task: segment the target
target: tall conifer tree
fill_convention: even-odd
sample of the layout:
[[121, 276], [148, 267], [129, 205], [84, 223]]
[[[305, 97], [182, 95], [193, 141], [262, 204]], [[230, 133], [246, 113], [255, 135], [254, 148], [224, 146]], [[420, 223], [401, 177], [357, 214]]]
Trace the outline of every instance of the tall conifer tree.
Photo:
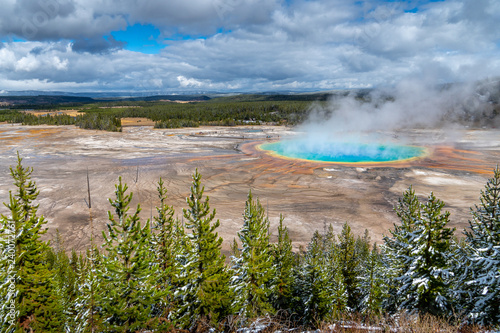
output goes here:
[[398, 204], [395, 208], [396, 213], [400, 220], [400, 224], [394, 224], [393, 229], [389, 231], [392, 237], [384, 236], [384, 243], [381, 248], [382, 250], [382, 259], [385, 270], [384, 279], [388, 289], [387, 297], [383, 300], [383, 306], [386, 311], [393, 313], [399, 310], [403, 298], [398, 297], [398, 292], [402, 286], [401, 278], [409, 269], [410, 262], [406, 260], [411, 255], [411, 245], [412, 234], [415, 229], [415, 223], [421, 219], [421, 205], [411, 185], [403, 194], [403, 197], [399, 198]]
[[496, 166], [493, 177], [488, 180], [480, 197], [480, 205], [476, 205], [475, 209], [471, 209], [472, 218], [469, 222], [470, 229], [465, 231], [466, 239], [465, 262], [468, 267], [468, 273], [465, 277], [464, 290], [469, 296], [466, 300], [465, 307], [474, 321], [483, 325], [493, 325], [500, 326], [500, 207], [500, 168]]
[[109, 212], [109, 222], [107, 226], [107, 232], [103, 232], [104, 242], [104, 247], [106, 251], [100, 278], [105, 281], [99, 295], [98, 304], [101, 308], [102, 321], [106, 332], [133, 332], [157, 326], [157, 320], [153, 316], [153, 305], [159, 303], [164, 293], [155, 288], [155, 272], [156, 268], [153, 262], [154, 258], [150, 251], [151, 233], [149, 221], [142, 227], [139, 219], [140, 205], [132, 215], [128, 215], [129, 205], [132, 199], [132, 194], [126, 195], [127, 185], [123, 184], [120, 176], [115, 193], [117, 197], [113, 200], [109, 199], [110, 204], [114, 207], [116, 216]]
[[71, 332], [78, 333], [93, 333], [102, 330], [102, 319], [106, 316], [102, 316], [102, 306], [97, 304], [103, 285], [105, 281], [101, 280], [104, 271], [103, 258], [96, 245], [92, 245], [86, 252], [86, 257], [80, 254], [76, 262], [76, 266], [78, 289], [75, 308], [76, 308], [75, 324]]
[[326, 232], [322, 237], [323, 239], [322, 243], [325, 254], [327, 276], [331, 284], [332, 296], [332, 308], [331, 319], [339, 319], [348, 309], [348, 292], [345, 283], [343, 269], [345, 265], [343, 262], [344, 258], [342, 257], [337, 237], [334, 232], [333, 226], [330, 224]]
[[156, 208], [158, 214], [153, 219], [152, 229], [154, 233], [152, 234], [153, 250], [158, 270], [156, 273], [156, 288], [165, 292], [165, 297], [160, 304], [156, 304], [154, 308], [155, 315], [161, 318], [162, 322], [166, 321], [172, 311], [174, 311], [174, 301], [173, 296], [175, 281], [179, 267], [177, 263], [177, 257], [180, 253], [181, 245], [181, 240], [177, 231], [177, 222], [174, 216], [175, 212], [172, 206], [167, 205], [166, 201], [167, 197], [167, 190], [162, 179], [160, 178], [157, 188], [160, 206]]
[[384, 279], [383, 265], [382, 264], [381, 256], [375, 243], [367, 259], [363, 264], [362, 269], [361, 281], [360, 285], [362, 290], [363, 298], [360, 305], [361, 312], [369, 315], [370, 316], [381, 316], [383, 311], [382, 302], [387, 296], [387, 290]]
[[65, 326], [65, 330], [68, 332], [75, 332], [75, 318], [77, 313], [76, 306], [79, 285], [77, 279], [77, 262], [74, 261], [78, 259], [76, 253], [72, 250], [72, 258], [68, 257], [61, 234], [56, 229], [56, 234], [52, 242], [52, 246], [48, 250], [48, 261], [51, 269], [54, 273], [54, 279], [57, 295], [62, 307]]
[[[404, 202], [414, 202], [408, 208], [419, 208], [412, 211], [401, 212], [403, 224], [408, 221], [412, 224], [407, 225], [393, 233], [398, 238], [390, 240], [393, 244], [390, 248], [396, 250], [392, 253], [393, 259], [392, 263], [396, 265], [396, 270], [400, 274], [396, 277], [402, 285], [397, 292], [400, 308], [441, 316], [450, 314], [451, 308], [450, 297], [451, 293], [450, 286], [452, 277], [450, 248], [452, 244], [453, 229], [447, 227], [449, 220], [449, 212], [440, 213], [445, 204], [436, 198], [431, 191], [426, 204], [419, 204], [411, 188], [405, 195]], [[401, 267], [408, 267], [407, 272], [401, 271]]]
[[296, 300], [295, 309], [300, 315], [305, 325], [318, 325], [321, 321], [330, 319], [334, 312], [335, 298], [335, 294], [333, 282], [328, 267], [328, 263], [322, 235], [316, 230], [310, 243], [308, 244], [307, 251], [304, 256], [302, 265], [296, 272], [296, 280], [294, 294]]
[[[9, 169], [17, 189], [14, 194], [10, 191], [9, 198], [9, 203], [5, 205], [10, 212], [9, 216], [2, 215], [0, 221], [1, 249], [0, 292], [2, 302], [1, 315], [2, 332], [61, 332], [64, 328], [64, 321], [61, 303], [54, 280], [55, 274], [51, 271], [47, 256], [49, 252], [48, 242], [42, 241], [39, 237], [47, 232], [44, 226], [46, 222], [43, 216], [37, 216], [38, 206], [34, 204], [39, 192], [34, 181], [31, 180], [32, 168], [23, 168], [22, 159], [18, 153], [16, 166]], [[15, 311], [14, 321], [10, 321], [8, 304], [15, 304]], [[15, 285], [15, 290], [10, 288]]]
[[294, 281], [293, 271], [296, 261], [292, 249], [292, 242], [289, 236], [287, 227], [283, 225], [284, 218], [281, 214], [278, 229], [278, 238], [277, 242], [273, 247], [273, 256], [274, 270], [275, 274], [272, 280], [273, 289], [272, 290], [272, 303], [276, 311], [282, 310], [287, 311], [290, 315], [292, 312], [292, 288]]
[[184, 249], [185, 257], [184, 264], [179, 274], [179, 282], [184, 286], [175, 292], [179, 300], [179, 308], [176, 315], [178, 322], [184, 327], [192, 328], [196, 325], [204, 322], [214, 324], [231, 313], [231, 298], [229, 294], [229, 275], [224, 264], [225, 256], [221, 255], [222, 238], [215, 231], [221, 223], [217, 220], [213, 222], [216, 212], [210, 210], [208, 197], [203, 201], [204, 186], [201, 185], [201, 176], [196, 169], [193, 179], [190, 196], [186, 199], [189, 209], [184, 209], [184, 217], [186, 221], [186, 228], [192, 232], [186, 235], [190, 238]]
[[270, 303], [271, 290], [270, 287], [270, 282], [274, 274], [271, 252], [271, 247], [269, 243], [269, 222], [265, 215], [264, 209], [257, 198], [255, 202], [250, 190], [245, 206], [245, 210], [243, 216], [243, 228], [239, 231], [238, 236], [242, 245], [242, 249], [239, 256], [233, 259], [233, 268], [234, 274], [232, 282], [235, 297], [234, 306], [243, 318], [254, 318], [272, 312], [272, 307]]
[[358, 310], [358, 305], [361, 298], [359, 282], [360, 270], [361, 267], [360, 256], [357, 250], [356, 239], [354, 236], [348, 223], [346, 222], [343, 226], [342, 230], [339, 236], [338, 235], [339, 240], [337, 247], [340, 267], [348, 297], [347, 304], [350, 309], [354, 311]]

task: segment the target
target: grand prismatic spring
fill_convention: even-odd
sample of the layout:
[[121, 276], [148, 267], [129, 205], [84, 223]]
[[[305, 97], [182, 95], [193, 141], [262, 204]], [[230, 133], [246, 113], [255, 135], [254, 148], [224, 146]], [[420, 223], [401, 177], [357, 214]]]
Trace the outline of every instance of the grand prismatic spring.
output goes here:
[[425, 156], [427, 151], [424, 147], [390, 144], [366, 143], [349, 142], [329, 141], [319, 143], [301, 139], [292, 139], [263, 144], [259, 148], [279, 157], [322, 162], [351, 163], [377, 163], [403, 161], [409, 160]]

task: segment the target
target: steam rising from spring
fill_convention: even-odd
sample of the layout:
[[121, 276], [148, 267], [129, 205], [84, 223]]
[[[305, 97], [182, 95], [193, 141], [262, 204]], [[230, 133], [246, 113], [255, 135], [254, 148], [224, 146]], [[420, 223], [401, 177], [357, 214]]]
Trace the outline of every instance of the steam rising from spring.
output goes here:
[[[366, 93], [353, 93], [346, 96], [334, 96], [326, 105], [318, 103], [312, 106], [308, 120], [298, 127], [301, 137], [291, 139], [282, 144], [268, 147], [281, 155], [292, 157], [319, 160], [338, 159], [345, 162], [389, 161], [405, 159], [423, 155], [422, 148], [405, 145], [443, 143], [443, 141], [455, 141], [460, 134], [460, 129], [471, 126], [495, 126], [500, 87], [499, 81], [486, 80], [478, 83], [445, 85], [436, 86], [420, 80], [405, 80], [392, 89], [381, 89]], [[410, 133], [414, 130], [431, 130], [427, 142], [412, 142]]]
[[499, 81], [484, 81], [477, 83], [435, 86], [419, 80], [405, 80], [392, 89], [384, 89], [376, 90], [364, 96], [357, 94], [352, 94], [344, 97], [334, 98], [325, 106], [317, 104], [313, 106], [308, 119], [299, 129], [309, 134], [334, 135], [344, 136], [348, 133], [373, 133], [381, 131], [390, 132], [419, 128], [436, 129], [450, 129], [473, 125], [477, 126], [490, 125], [495, 115], [495, 108], [498, 104], [500, 98], [499, 94], [500, 88]]

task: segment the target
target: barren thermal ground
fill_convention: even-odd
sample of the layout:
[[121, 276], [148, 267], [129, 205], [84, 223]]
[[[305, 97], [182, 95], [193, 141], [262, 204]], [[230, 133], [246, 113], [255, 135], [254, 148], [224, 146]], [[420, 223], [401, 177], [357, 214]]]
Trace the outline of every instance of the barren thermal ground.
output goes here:
[[[421, 158], [389, 163], [344, 163], [310, 162], [298, 159], [280, 158], [258, 148], [260, 144], [279, 140], [294, 134], [294, 129], [274, 126], [242, 127], [211, 127], [190, 129], [160, 130], [149, 127], [125, 127], [122, 133], [84, 130], [69, 126], [26, 126], [3, 124], [0, 128], [0, 200], [8, 203], [9, 191], [14, 189], [8, 167], [16, 164], [16, 150], [24, 159], [24, 165], [34, 168], [33, 177], [39, 188], [39, 212], [48, 219], [49, 238], [59, 229], [64, 238], [66, 247], [82, 250], [88, 246], [90, 238], [89, 210], [87, 206], [87, 169], [90, 182], [94, 234], [100, 244], [107, 221], [107, 211], [112, 209], [107, 199], [114, 197], [115, 184], [120, 176], [134, 194], [132, 211], [140, 202], [144, 221], [156, 214], [155, 206], [159, 204], [156, 191], [156, 184], [161, 176], [167, 186], [169, 204], [173, 205], [180, 220], [191, 183], [191, 176], [197, 167], [212, 207], [216, 209], [221, 225], [218, 231], [224, 240], [223, 250], [227, 251], [243, 222], [242, 215], [249, 190], [256, 196], [267, 210], [271, 225], [271, 234], [276, 236], [280, 213], [284, 216], [295, 246], [306, 245], [315, 230], [322, 230], [331, 223], [338, 232], [344, 222], [349, 222], [355, 233], [362, 234], [367, 228], [373, 240], [380, 243], [383, 235], [398, 221], [393, 209], [404, 190], [412, 184], [419, 197], [426, 198], [432, 190], [437, 197], [446, 203], [445, 208], [451, 212], [451, 226], [456, 227], [458, 236], [469, 220], [469, 208], [478, 202], [480, 191], [500, 159], [500, 134], [495, 130], [455, 130], [451, 133], [440, 130], [405, 130], [404, 141], [400, 133], [378, 133], [398, 144], [413, 145], [426, 148], [427, 154]], [[2, 205], [0, 213], [7, 214], [7, 209]]]

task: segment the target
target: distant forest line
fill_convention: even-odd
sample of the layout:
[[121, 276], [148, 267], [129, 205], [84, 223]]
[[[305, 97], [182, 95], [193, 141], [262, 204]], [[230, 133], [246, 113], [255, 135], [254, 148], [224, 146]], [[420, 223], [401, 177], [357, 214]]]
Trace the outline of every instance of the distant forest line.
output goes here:
[[[267, 125], [297, 125], [305, 121], [313, 109], [319, 107], [327, 118], [336, 111], [335, 101], [348, 96], [362, 103], [370, 103], [374, 112], [385, 103], [394, 102], [395, 98], [388, 94], [379, 93], [373, 96], [370, 90], [366, 90], [341, 91], [322, 93], [279, 95], [281, 94], [244, 94], [218, 97], [202, 95], [167, 95], [113, 99], [94, 99], [87, 97], [57, 96], [0, 96], [0, 118], [0, 122], [19, 123], [26, 125], [75, 125], [81, 128], [114, 131], [122, 131], [121, 119], [127, 117], [147, 118], [155, 122], [155, 128], [174, 128], [208, 126]], [[500, 121], [499, 92], [484, 95], [489, 98], [483, 97], [474, 102], [465, 100], [458, 119], [450, 119], [471, 127], [495, 127]], [[68, 115], [63, 113], [68, 109], [78, 111], [78, 115]], [[443, 124], [447, 121], [447, 114], [443, 113]], [[443, 85], [442, 89], [450, 88]]]
[[[148, 118], [155, 122], [155, 128], [173, 128], [207, 126], [230, 126], [252, 124], [257, 125], [262, 123], [280, 125], [284, 124], [293, 125], [300, 123], [306, 118], [313, 100], [324, 104], [329, 95], [308, 96], [268, 95], [263, 96], [255, 95], [247, 95], [215, 98], [211, 99], [205, 96], [190, 96], [193, 100], [185, 96], [159, 96], [154, 98], [106, 101], [97, 102], [90, 100], [54, 103], [57, 99], [50, 99], [48, 95], [30, 100], [25, 97], [18, 97], [23, 103], [11, 105], [8, 109], [0, 110], [0, 121], [6, 121], [10, 123], [21, 123], [25, 125], [74, 125], [88, 129], [99, 129], [111, 131], [121, 131], [121, 118], [128, 117], [140, 117]], [[43, 110], [49, 112], [68, 109], [78, 110], [81, 115], [71, 116], [65, 114], [55, 115], [34, 115], [24, 110]], [[166, 100], [166, 98], [188, 99], [186, 103], [179, 103]], [[31, 104], [45, 100], [48, 103]], [[12, 97], [9, 101], [16, 99]]]

